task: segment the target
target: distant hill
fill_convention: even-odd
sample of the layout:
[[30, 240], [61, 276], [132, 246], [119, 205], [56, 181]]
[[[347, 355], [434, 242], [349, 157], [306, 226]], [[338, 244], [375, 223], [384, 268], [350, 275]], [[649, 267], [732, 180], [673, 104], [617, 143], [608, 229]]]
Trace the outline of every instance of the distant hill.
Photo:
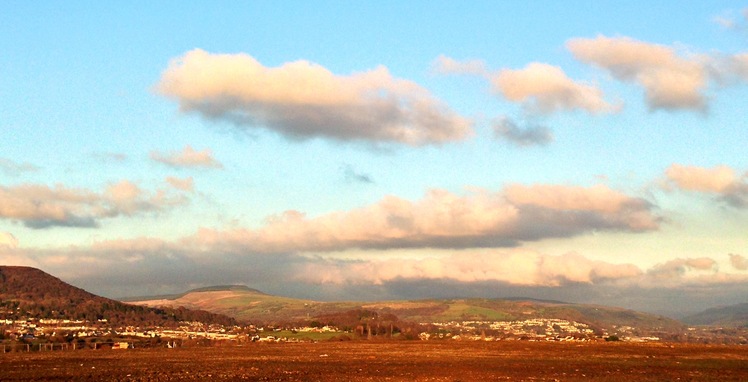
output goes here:
[[258, 290], [250, 288], [244, 285], [221, 285], [217, 286], [210, 286], [193, 289], [186, 292], [175, 294], [156, 295], [148, 296], [135, 296], [122, 298], [118, 301], [127, 302], [134, 302], [156, 300], [176, 300], [181, 298], [190, 293], [205, 292], [235, 291], [247, 292], [259, 294], [265, 294]]
[[0, 266], [0, 318], [4, 319], [43, 318], [82, 319], [93, 321], [104, 319], [113, 324], [128, 325], [159, 325], [166, 326], [183, 321], [195, 321], [231, 325], [237, 321], [233, 318], [205, 311], [194, 311], [180, 307], [156, 309], [124, 303], [95, 295], [67, 283], [36, 268], [15, 266]]
[[704, 325], [711, 326], [734, 327], [748, 327], [748, 303], [744, 303], [740, 304], [713, 308], [704, 311], [684, 318], [682, 321], [690, 325]]
[[310, 321], [315, 320], [320, 321], [347, 312], [361, 310], [396, 316], [399, 320], [422, 323], [475, 320], [496, 321], [524, 320], [530, 318], [554, 318], [571, 320], [588, 324], [599, 329], [610, 329], [616, 326], [630, 326], [649, 331], [660, 331], [673, 332], [683, 329], [683, 323], [665, 317], [619, 308], [519, 298], [509, 299], [437, 299], [406, 301], [366, 302], [322, 302], [289, 298], [269, 295], [244, 286], [221, 286], [195, 290], [178, 295], [174, 298], [163, 298], [143, 299], [132, 303], [153, 307], [170, 306], [182, 306], [194, 309], [200, 309], [231, 316], [243, 321], [271, 323]]

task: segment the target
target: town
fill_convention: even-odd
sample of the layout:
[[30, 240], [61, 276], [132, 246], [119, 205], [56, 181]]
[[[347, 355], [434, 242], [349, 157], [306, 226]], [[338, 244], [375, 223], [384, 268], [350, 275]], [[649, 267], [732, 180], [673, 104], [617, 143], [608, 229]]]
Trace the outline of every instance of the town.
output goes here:
[[[0, 343], [4, 352], [13, 351], [33, 351], [79, 349], [124, 349], [140, 347], [225, 346], [254, 342], [313, 342], [330, 340], [379, 339], [413, 339], [427, 341], [449, 340], [456, 341], [614, 341], [645, 342], [662, 341], [661, 337], [652, 334], [642, 335], [635, 328], [624, 326], [618, 327], [613, 331], [595, 329], [584, 323], [560, 319], [536, 318], [513, 321], [456, 321], [419, 323], [417, 336], [407, 336], [398, 330], [384, 335], [372, 336], [371, 330], [345, 330], [329, 325], [290, 325], [281, 327], [273, 326], [239, 325], [229, 326], [191, 321], [183, 321], [172, 327], [150, 326], [146, 327], [132, 326], [115, 327], [105, 319], [94, 321], [62, 319], [41, 319], [30, 318], [18, 320], [7, 319], [0, 321]], [[689, 342], [707, 342], [708, 338], [721, 341], [718, 329], [687, 328], [683, 338]], [[748, 343], [745, 333], [737, 336], [733, 332], [723, 334], [736, 339], [737, 343]]]

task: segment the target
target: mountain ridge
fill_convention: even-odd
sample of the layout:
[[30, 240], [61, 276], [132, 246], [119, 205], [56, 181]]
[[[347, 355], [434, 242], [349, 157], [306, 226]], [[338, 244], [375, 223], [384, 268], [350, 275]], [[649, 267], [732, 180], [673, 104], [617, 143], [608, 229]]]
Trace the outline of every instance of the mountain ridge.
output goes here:
[[182, 306], [224, 314], [243, 321], [276, 322], [287, 322], [308, 321], [356, 310], [364, 310], [393, 315], [404, 321], [417, 322], [440, 322], [473, 320], [490, 321], [508, 321], [532, 318], [557, 318], [586, 323], [604, 329], [620, 326], [630, 326], [650, 330], [678, 331], [686, 327], [683, 323], [669, 318], [622, 308], [520, 297], [495, 299], [481, 298], [461, 298], [382, 301], [371, 302], [363, 301], [345, 301], [325, 302], [270, 295], [248, 287], [240, 288], [228, 288], [224, 285], [197, 289], [176, 295], [180, 297], [169, 299], [144, 299], [130, 303], [154, 307], [163, 306]]
[[230, 285], [221, 285], [201, 287], [188, 290], [188, 291], [180, 293], [156, 295], [131, 296], [127, 296], [116, 299], [123, 302], [150, 300], [175, 300], [184, 296], [190, 293], [204, 292], [225, 291], [238, 290], [252, 292], [260, 294], [267, 294], [263, 292], [249, 287], [245, 285], [237, 284]]
[[748, 302], [738, 304], [714, 307], [692, 315], [683, 318], [682, 321], [690, 325], [722, 326], [727, 327], [748, 327]]
[[67, 283], [56, 277], [36, 268], [21, 266], [0, 266], [0, 318], [17, 320], [25, 318], [50, 319], [80, 319], [94, 322], [104, 319], [113, 324], [123, 325], [127, 324], [150, 325], [175, 325], [180, 321], [197, 321], [233, 325], [237, 321], [233, 318], [206, 311], [191, 310], [181, 307], [153, 308], [125, 303], [96, 295]]

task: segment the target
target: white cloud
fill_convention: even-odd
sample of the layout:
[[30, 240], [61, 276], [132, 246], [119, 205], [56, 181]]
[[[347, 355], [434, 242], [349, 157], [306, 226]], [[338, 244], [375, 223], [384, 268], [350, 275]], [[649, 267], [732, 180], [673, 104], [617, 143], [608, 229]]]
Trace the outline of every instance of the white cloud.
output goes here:
[[626, 195], [602, 185], [588, 187], [553, 185], [536, 185], [528, 186], [515, 184], [505, 188], [504, 195], [511, 204], [520, 208], [536, 208], [549, 211], [568, 212], [588, 212], [612, 218], [610, 223], [624, 229], [641, 230], [656, 229], [658, 219], [651, 212], [651, 206], [646, 201]]
[[471, 133], [471, 122], [450, 110], [423, 88], [414, 82], [393, 77], [384, 66], [369, 71], [343, 76], [334, 74], [322, 66], [305, 61], [290, 62], [278, 67], [266, 67], [247, 54], [213, 54], [196, 49], [171, 62], [157, 86], [159, 93], [179, 101], [181, 110], [188, 112], [196, 112], [207, 118], [228, 121], [243, 129], [266, 128], [293, 139], [329, 138], [341, 141], [361, 141], [371, 143], [399, 143], [414, 146], [443, 143], [463, 139]]
[[221, 246], [222, 250], [239, 253], [245, 251], [274, 253], [316, 251], [334, 251], [356, 248], [382, 249], [389, 248], [462, 248], [514, 246], [521, 242], [539, 240], [545, 238], [574, 236], [595, 230], [640, 232], [657, 229], [659, 221], [650, 204], [598, 185], [591, 188], [544, 185], [527, 186], [513, 185], [498, 193], [477, 190], [466, 196], [459, 196], [443, 190], [430, 190], [422, 200], [409, 201], [389, 195], [377, 203], [366, 207], [309, 218], [299, 211], [290, 211], [268, 218], [264, 226], [256, 230], [242, 229], [224, 230], [202, 229], [189, 240], [189, 244], [198, 247]]
[[0, 246], [0, 256], [6, 264], [35, 266], [82, 287], [95, 287], [94, 291], [106, 291], [116, 296], [150, 293], [167, 288], [166, 293], [207, 285], [243, 283], [263, 289], [269, 285], [284, 291], [294, 288], [300, 291], [315, 285], [314, 291], [329, 290], [325, 285], [333, 286], [336, 291], [352, 287], [368, 292], [422, 285], [433, 285], [433, 295], [450, 294], [449, 290], [466, 291], [489, 287], [518, 291], [533, 289], [542, 296], [552, 295], [579, 298], [577, 287], [614, 288], [607, 291], [620, 295], [635, 290], [647, 294], [651, 291], [692, 291], [735, 286], [743, 290], [748, 277], [743, 273], [726, 273], [719, 270], [715, 261], [709, 258], [677, 258], [668, 260], [647, 270], [628, 263], [596, 260], [576, 253], [551, 255], [524, 248], [478, 249], [433, 252], [428, 255], [411, 256], [408, 252], [388, 253], [377, 251], [358, 252], [358, 259], [342, 259], [334, 253], [323, 254], [275, 253], [271, 255], [248, 250], [233, 251], [234, 243], [218, 241], [198, 246], [189, 238], [170, 242], [155, 238], [145, 238], [99, 241], [90, 246], [59, 249], [10, 249]]
[[723, 165], [710, 168], [706, 168], [695, 166], [688, 166], [677, 164], [673, 164], [665, 172], [666, 180], [665, 189], [676, 187], [683, 190], [717, 195], [723, 201], [735, 207], [748, 207], [748, 180], [746, 176], [739, 177], [733, 169]]
[[167, 177], [166, 180], [167, 183], [174, 188], [182, 191], [191, 192], [194, 190], [194, 181], [192, 177], [181, 178], [173, 177]]
[[574, 283], [591, 284], [606, 281], [635, 278], [644, 272], [632, 264], [613, 264], [591, 260], [576, 254], [567, 254], [559, 256], [546, 255], [524, 249], [507, 249], [509, 250], [460, 253], [446, 256], [417, 259], [399, 258], [387, 258], [368, 261], [326, 261], [310, 262], [300, 270], [297, 278], [307, 282], [332, 284], [359, 283], [381, 284], [402, 279], [409, 280], [422, 280], [426, 279], [449, 280], [466, 283], [490, 281], [503, 282], [515, 285], [538, 286], [558, 286]]
[[97, 227], [100, 219], [116, 217], [121, 215], [128, 216], [143, 213], [160, 211], [187, 202], [184, 197], [161, 190], [151, 193], [145, 192], [132, 182], [125, 180], [111, 184], [101, 194], [89, 190], [68, 188], [62, 185], [51, 187], [35, 184], [27, 184], [10, 187], [0, 186], [0, 219], [19, 221], [31, 228], [46, 228], [54, 226], [89, 227]]
[[704, 93], [707, 87], [709, 78], [707, 60], [703, 57], [681, 55], [672, 47], [644, 42], [626, 37], [607, 37], [601, 35], [593, 39], [585, 38], [570, 39], [567, 43], [567, 47], [578, 60], [605, 69], [616, 78], [622, 81], [634, 82], [644, 88], [648, 105], [652, 110], [659, 109], [671, 110], [680, 109], [689, 109], [703, 111], [707, 109], [707, 99]]
[[200, 151], [194, 150], [191, 146], [187, 145], [183, 150], [177, 152], [173, 152], [165, 154], [155, 151], [151, 152], [150, 156], [152, 160], [168, 165], [175, 168], [193, 168], [197, 167], [204, 168], [223, 168], [223, 165], [214, 158], [211, 149], [205, 149]]
[[[730, 286], [739, 286], [743, 291], [748, 282], [748, 276], [743, 272], [727, 272], [721, 269], [714, 259], [707, 257], [697, 257], [695, 258], [676, 258], [657, 264], [646, 271], [644, 275], [630, 284], [650, 289], [655, 288], [667, 288], [675, 290], [695, 290], [701, 287], [717, 289]], [[742, 271], [738, 268], [733, 265], [734, 270]]]
[[734, 186], [737, 180], [734, 170], [727, 166], [717, 166], [713, 168], [705, 168], [694, 166], [686, 166], [678, 164], [672, 164], [666, 171], [666, 175], [668, 179], [681, 189], [693, 191], [721, 193], [725, 192]]
[[523, 103], [532, 111], [543, 114], [580, 109], [592, 113], [605, 113], [614, 111], [613, 107], [604, 100], [602, 92], [594, 86], [577, 82], [571, 79], [558, 67], [543, 63], [534, 62], [529, 64], [525, 68], [516, 70], [504, 69], [491, 76], [491, 81], [494, 89], [510, 101]]
[[494, 91], [502, 95], [506, 100], [522, 104], [530, 113], [549, 114], [563, 111], [582, 110], [592, 113], [606, 113], [613, 112], [618, 109], [605, 101], [601, 90], [592, 85], [573, 80], [567, 76], [561, 68], [544, 63], [532, 62], [522, 69], [504, 69], [497, 71], [489, 71], [482, 60], [460, 61], [441, 55], [434, 62], [435, 72], [443, 74], [466, 74], [484, 77], [490, 82]]

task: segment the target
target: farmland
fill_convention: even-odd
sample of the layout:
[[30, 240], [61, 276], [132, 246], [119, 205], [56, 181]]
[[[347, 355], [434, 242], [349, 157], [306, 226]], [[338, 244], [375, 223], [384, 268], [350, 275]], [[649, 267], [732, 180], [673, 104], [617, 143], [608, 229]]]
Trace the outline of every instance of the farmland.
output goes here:
[[356, 341], [336, 342], [327, 341], [314, 343], [249, 343], [242, 346], [162, 348], [116, 350], [96, 350], [21, 352], [0, 354], [0, 373], [4, 380], [121, 380], [133, 381], [166, 380], [330, 381], [349, 380], [374, 381], [460, 381], [499, 380], [574, 381], [581, 380], [618, 381], [703, 380], [736, 381], [748, 379], [748, 354], [742, 346], [678, 344], [588, 343], [501, 342], [419, 341]]

